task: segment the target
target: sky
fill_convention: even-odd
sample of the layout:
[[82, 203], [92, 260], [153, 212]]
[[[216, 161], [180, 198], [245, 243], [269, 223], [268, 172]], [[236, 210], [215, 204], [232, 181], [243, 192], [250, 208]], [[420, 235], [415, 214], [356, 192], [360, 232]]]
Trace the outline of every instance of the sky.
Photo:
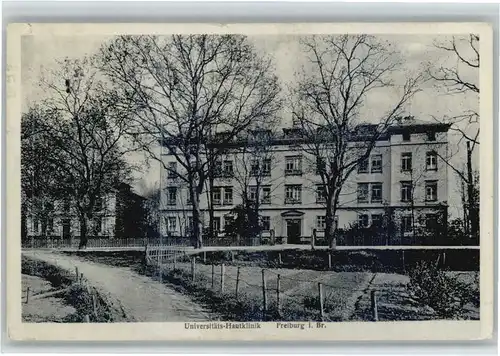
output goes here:
[[[34, 103], [44, 98], [47, 94], [38, 84], [42, 74], [58, 67], [56, 60], [68, 58], [81, 58], [95, 53], [103, 43], [112, 38], [108, 36], [70, 35], [66, 36], [25, 36], [22, 41], [22, 80], [23, 112]], [[388, 46], [398, 53], [403, 63], [402, 70], [393, 77], [396, 82], [403, 83], [407, 76], [416, 73], [429, 63], [436, 65], [456, 66], [457, 62], [454, 56], [437, 48], [434, 44], [450, 40], [448, 36], [410, 35], [376, 36], [380, 41], [386, 41]], [[422, 91], [416, 94], [409, 102], [404, 111], [420, 120], [433, 121], [433, 117], [452, 117], [470, 109], [479, 112], [479, 99], [472, 95], [450, 95], [430, 81], [422, 87]], [[261, 36], [248, 37], [258, 52], [271, 58], [274, 62], [277, 76], [284, 85], [292, 83], [296, 73], [306, 61], [300, 50], [299, 37], [294, 35], [278, 36]], [[397, 93], [386, 91], [369, 95], [366, 100], [362, 114], [370, 121], [379, 117], [397, 100]], [[152, 163], [149, 169], [136, 173], [134, 187], [139, 194], [143, 193], [159, 181], [159, 166]], [[449, 193], [449, 204], [452, 209], [459, 204], [456, 188], [458, 183], [450, 170]], [[465, 78], [475, 83], [479, 82], [479, 72], [467, 70], [462, 72]], [[456, 153], [459, 139], [458, 134], [450, 133], [450, 150]], [[465, 157], [464, 152], [460, 151], [455, 156], [456, 163], [463, 162]], [[285, 109], [282, 115], [285, 123], [291, 120]], [[143, 159], [139, 156], [133, 159]]]

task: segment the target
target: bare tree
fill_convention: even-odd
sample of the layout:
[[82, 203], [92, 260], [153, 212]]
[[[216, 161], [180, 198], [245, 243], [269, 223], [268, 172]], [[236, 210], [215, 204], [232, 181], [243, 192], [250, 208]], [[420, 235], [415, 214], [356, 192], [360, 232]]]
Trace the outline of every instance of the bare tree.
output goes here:
[[[473, 96], [479, 99], [480, 90], [479, 83], [480, 56], [479, 49], [480, 37], [474, 33], [467, 36], [453, 36], [451, 40], [443, 43], [435, 43], [436, 47], [449, 54], [454, 62], [439, 66], [431, 65], [428, 70], [429, 76], [439, 85], [446, 89], [449, 94]], [[466, 112], [446, 119], [452, 124], [450, 129], [460, 135], [458, 146], [461, 151], [461, 143], [465, 141], [466, 162], [467, 162], [465, 171], [447, 159], [446, 161], [449, 166], [457, 175], [467, 187], [462, 192], [466, 195], [462, 197], [464, 212], [464, 216], [468, 216], [466, 226], [470, 235], [476, 237], [479, 232], [479, 202], [476, 198], [478, 187], [478, 181], [474, 173], [472, 154], [479, 143], [479, 114], [475, 109], [471, 109]]]
[[146, 236], [149, 238], [156, 238], [160, 236], [160, 218], [161, 220], [160, 211], [160, 204], [161, 194], [159, 186], [155, 184], [155, 186], [147, 188], [143, 194], [145, 199], [144, 203], [146, 215], [146, 225], [147, 231]]
[[23, 237], [27, 232], [27, 215], [29, 214], [31, 218], [33, 226], [38, 227], [39, 222], [41, 225], [41, 235], [46, 236], [54, 211], [56, 201], [64, 196], [64, 192], [61, 188], [59, 180], [60, 176], [60, 167], [58, 163], [60, 159], [57, 148], [49, 133], [45, 128], [44, 124], [44, 120], [53, 114], [37, 106], [30, 108], [27, 112], [22, 115], [21, 128], [21, 177], [22, 197]]
[[393, 81], [393, 74], [400, 69], [400, 63], [396, 60], [397, 54], [371, 36], [363, 35], [336, 35], [334, 36], [313, 36], [303, 39], [302, 44], [309, 61], [300, 74], [298, 85], [294, 92], [297, 103], [292, 113], [300, 126], [304, 140], [302, 146], [305, 152], [317, 161], [319, 178], [324, 188], [326, 207], [326, 223], [325, 234], [332, 249], [336, 246], [334, 217], [336, 213], [342, 187], [359, 162], [367, 158], [378, 140], [395, 118], [401, 114], [407, 101], [419, 90], [418, 86], [421, 76], [408, 79], [399, 89], [399, 96], [389, 110], [373, 125], [362, 125], [364, 119], [360, 117], [360, 111], [368, 95], [377, 90], [395, 88], [397, 84]]
[[276, 77], [272, 74], [272, 66], [269, 60], [260, 58], [245, 36], [229, 35], [175, 35], [171, 36], [120, 36], [101, 49], [101, 68], [113, 84], [120, 88], [123, 101], [134, 105], [134, 134], [136, 143], [162, 164], [163, 169], [170, 170], [158, 153], [156, 142], [160, 141], [175, 158], [181, 167], [183, 173], [172, 172], [188, 185], [192, 203], [193, 235], [195, 247], [202, 247], [202, 220], [200, 205], [200, 195], [215, 161], [237, 134], [273, 115], [280, 107], [278, 98], [279, 88]]
[[129, 118], [124, 111], [117, 109], [117, 96], [107, 89], [97, 77], [97, 73], [90, 59], [86, 58], [82, 60], [66, 60], [60, 63], [60, 67], [40, 83], [50, 96], [42, 104], [52, 115], [44, 118], [39, 127], [44, 130], [53, 142], [58, 158], [57, 165], [60, 169], [59, 182], [65, 193], [75, 205], [80, 225], [80, 248], [87, 246], [88, 224], [103, 207], [100, 203], [105, 195], [113, 191], [119, 183], [128, 179], [129, 167], [124, 159], [129, 150], [123, 139], [129, 125]]
[[[270, 204], [274, 190], [278, 188], [277, 184], [272, 184], [276, 177], [272, 179], [272, 169], [276, 166], [274, 150], [273, 146], [276, 136], [272, 129], [260, 128], [247, 133], [240, 144], [233, 152], [235, 163], [234, 178], [237, 184], [237, 190], [243, 202], [243, 207], [247, 213], [247, 219], [252, 230], [247, 232], [247, 236], [251, 237], [255, 237], [260, 233], [261, 229], [259, 218], [260, 210], [263, 204]], [[270, 121], [266, 127], [275, 126]]]

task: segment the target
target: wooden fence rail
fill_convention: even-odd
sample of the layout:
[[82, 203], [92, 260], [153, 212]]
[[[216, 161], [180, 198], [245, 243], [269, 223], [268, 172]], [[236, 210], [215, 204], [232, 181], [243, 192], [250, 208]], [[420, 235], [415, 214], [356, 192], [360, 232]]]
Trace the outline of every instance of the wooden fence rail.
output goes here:
[[[246, 280], [242, 275], [242, 267], [236, 266], [236, 277], [227, 273], [225, 263], [217, 264], [211, 263], [205, 281], [203, 277], [203, 272], [198, 276], [196, 256], [184, 255], [180, 256], [181, 260], [178, 261], [179, 251], [174, 250], [156, 249], [146, 249], [144, 250], [146, 263], [159, 269], [166, 267], [176, 269], [176, 263], [179, 261], [180, 269], [184, 269], [187, 274], [191, 284], [200, 283], [206, 286], [200, 288], [208, 288], [219, 293], [222, 295], [233, 294], [236, 301], [242, 299], [242, 283], [246, 286], [251, 286], [255, 282]], [[261, 289], [262, 297], [262, 320], [268, 319], [270, 314], [270, 298], [273, 298], [276, 302], [275, 306], [278, 317], [282, 316], [283, 299], [298, 297], [303, 297], [303, 295], [295, 296], [291, 294], [286, 294], [282, 289], [282, 281], [288, 277], [264, 268], [261, 271], [261, 282], [253, 287]], [[326, 306], [325, 286], [331, 289], [335, 286], [310, 281], [310, 283], [315, 283], [317, 287], [317, 307], [319, 320], [328, 322]], [[370, 320], [379, 321], [376, 290], [361, 290], [371, 300], [370, 316]], [[276, 286], [270, 289], [267, 286], [269, 275], [276, 275]], [[225, 279], [235, 280], [234, 289], [226, 289]], [[218, 272], [216, 267], [221, 268]], [[287, 279], [295, 280], [292, 277]], [[219, 278], [218, 283], [215, 281]]]

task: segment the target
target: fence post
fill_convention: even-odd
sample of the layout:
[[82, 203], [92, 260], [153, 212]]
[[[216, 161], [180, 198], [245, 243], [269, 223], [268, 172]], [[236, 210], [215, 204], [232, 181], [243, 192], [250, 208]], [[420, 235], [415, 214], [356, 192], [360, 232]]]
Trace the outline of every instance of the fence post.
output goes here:
[[373, 321], [378, 321], [378, 311], [376, 295], [376, 291], [372, 289], [371, 294], [371, 307], [372, 311]]
[[281, 252], [279, 252], [278, 255], [278, 264], [281, 265], [282, 263], [282, 259]]
[[76, 283], [78, 283], [79, 275], [78, 267], [75, 266], [76, 280], [75, 278]]
[[157, 262], [158, 276], [160, 280], [160, 283], [163, 283], [163, 277], [162, 270], [161, 265], [162, 267], [161, 261], [163, 254], [162, 256], [163, 251], [161, 250], [159, 250], [157, 254]]
[[203, 262], [205, 265], [206, 261], [206, 251], [204, 251], [203, 254]]
[[212, 290], [214, 287], [214, 279], [215, 269], [215, 265], [213, 264], [210, 266], [212, 267], [212, 271], [211, 286]]
[[147, 265], [148, 263], [148, 245], [146, 242], [144, 253], [144, 264]]
[[84, 322], [86, 323], [90, 323], [90, 320], [89, 315], [85, 315], [84, 318]]
[[237, 270], [236, 284], [235, 297], [237, 301], [238, 299], [238, 294], [239, 284], [240, 272], [240, 268], [238, 265]]
[[234, 253], [235, 252], [231, 251], [231, 262], [234, 262]]
[[402, 250], [402, 263], [403, 273], [407, 272], [406, 271], [405, 264], [405, 250]]
[[442, 260], [443, 268], [447, 267], [446, 266], [445, 264], [446, 262], [446, 252], [443, 252], [443, 256]]
[[176, 269], [177, 261], [177, 252], [178, 251], [174, 250], [174, 254], [173, 265], [174, 269]]
[[196, 264], [196, 257], [193, 257], [192, 260], [191, 266], [192, 282], [196, 281], [195, 280]]
[[225, 268], [224, 264], [221, 264], [221, 293], [225, 292], [224, 291], [224, 278]]
[[28, 304], [29, 300], [29, 295], [30, 287], [28, 286], [26, 290], [26, 304]]
[[84, 277], [83, 273], [80, 273], [80, 284], [83, 284]]
[[279, 273], [277, 276], [277, 285], [276, 289], [277, 295], [277, 310], [278, 316], [281, 316], [281, 312], [280, 297], [281, 281], [281, 277]]
[[267, 308], [267, 301], [266, 286], [265, 273], [265, 269], [262, 269], [262, 284], [263, 302], [263, 312], [262, 319], [265, 320], [266, 320]]
[[319, 282], [318, 285], [318, 294], [319, 302], [320, 316], [322, 321], [324, 321], [324, 309], [323, 292], [323, 288], [322, 283]]
[[92, 299], [93, 309], [94, 315], [97, 321], [98, 314], [97, 311], [97, 302], [95, 294], [96, 293], [92, 293]]
[[331, 270], [332, 268], [332, 257], [330, 252], [328, 252], [328, 269]]

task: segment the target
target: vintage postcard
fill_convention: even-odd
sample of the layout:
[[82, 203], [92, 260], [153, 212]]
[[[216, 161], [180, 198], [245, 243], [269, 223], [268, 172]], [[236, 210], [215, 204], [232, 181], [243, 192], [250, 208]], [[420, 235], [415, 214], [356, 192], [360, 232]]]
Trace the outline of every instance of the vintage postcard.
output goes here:
[[493, 331], [493, 134], [492, 29], [487, 23], [293, 24], [31, 24], [9, 24], [7, 50], [7, 280], [8, 334], [14, 340], [468, 340], [490, 338]]

